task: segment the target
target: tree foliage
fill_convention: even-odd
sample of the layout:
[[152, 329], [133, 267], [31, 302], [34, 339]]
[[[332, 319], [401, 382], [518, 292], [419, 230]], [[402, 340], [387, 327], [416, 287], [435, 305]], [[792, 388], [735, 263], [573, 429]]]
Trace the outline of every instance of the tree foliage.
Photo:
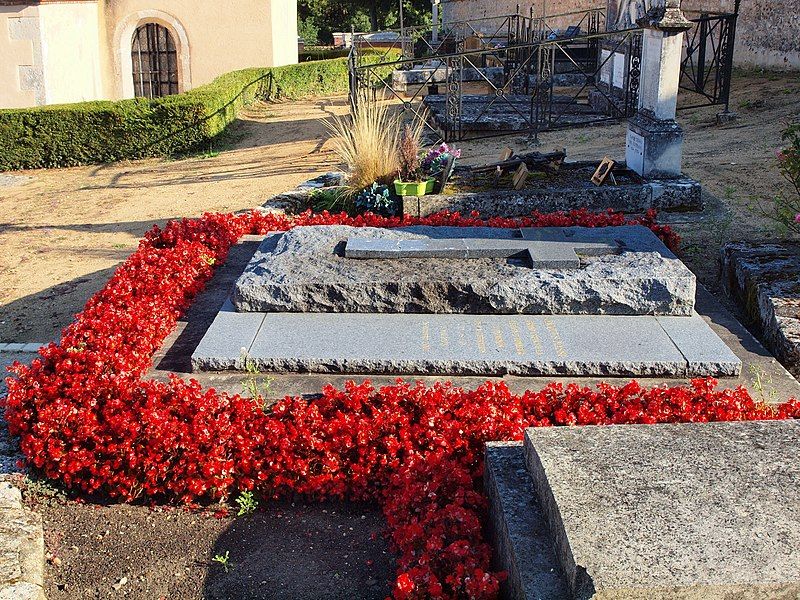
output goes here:
[[[384, 29], [399, 28], [399, 16], [400, 0], [300, 0], [298, 4], [298, 14], [300, 35], [310, 42], [331, 43], [333, 32], [341, 31], [348, 32], [353, 26], [358, 31], [375, 31]], [[431, 4], [430, 0], [403, 0], [404, 25], [419, 25], [430, 21]], [[309, 39], [314, 35], [317, 39]]]

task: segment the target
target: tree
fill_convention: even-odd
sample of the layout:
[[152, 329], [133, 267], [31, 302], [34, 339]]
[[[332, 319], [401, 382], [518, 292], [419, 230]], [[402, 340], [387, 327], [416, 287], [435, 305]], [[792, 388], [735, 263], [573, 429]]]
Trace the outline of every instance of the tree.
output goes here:
[[[330, 43], [333, 31], [349, 31], [352, 26], [358, 31], [371, 30], [375, 31], [383, 29], [399, 27], [399, 0], [299, 0], [298, 5], [298, 15], [301, 31], [308, 36], [317, 31], [320, 41]], [[431, 0], [403, 0], [405, 25], [417, 25], [430, 22]]]

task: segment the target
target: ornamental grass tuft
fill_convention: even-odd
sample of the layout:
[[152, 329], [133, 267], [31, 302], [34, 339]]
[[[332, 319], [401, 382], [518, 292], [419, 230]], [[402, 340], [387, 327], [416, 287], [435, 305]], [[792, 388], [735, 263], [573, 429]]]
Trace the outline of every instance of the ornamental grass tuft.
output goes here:
[[354, 195], [376, 182], [380, 184], [390, 184], [398, 169], [398, 156], [397, 151], [400, 129], [400, 118], [389, 111], [389, 107], [385, 104], [362, 101], [352, 115], [345, 117], [336, 117], [325, 123], [333, 139], [332, 148], [346, 166], [348, 174], [347, 187], [349, 192]]

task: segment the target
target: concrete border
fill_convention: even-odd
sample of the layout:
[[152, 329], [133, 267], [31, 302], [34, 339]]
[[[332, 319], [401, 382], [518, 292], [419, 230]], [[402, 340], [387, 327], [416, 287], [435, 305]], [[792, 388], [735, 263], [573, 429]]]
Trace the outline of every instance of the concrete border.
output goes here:
[[0, 574], [0, 600], [45, 600], [44, 585], [44, 572], [45, 550], [42, 520], [40, 515], [25, 508], [22, 503], [21, 491], [7, 482], [0, 482]]

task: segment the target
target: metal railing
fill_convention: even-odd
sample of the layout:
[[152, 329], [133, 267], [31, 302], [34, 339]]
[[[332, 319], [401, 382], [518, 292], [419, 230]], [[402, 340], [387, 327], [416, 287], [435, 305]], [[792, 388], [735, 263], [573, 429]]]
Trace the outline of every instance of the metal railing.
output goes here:
[[[544, 131], [595, 124], [632, 117], [638, 109], [643, 31], [639, 28], [605, 32], [606, 10], [597, 9], [542, 17], [506, 15], [453, 23], [430, 38], [431, 28], [405, 28], [398, 38], [398, 51], [384, 61], [363, 55], [371, 47], [368, 41], [354, 43], [350, 55], [350, 97], [354, 110], [359, 101], [389, 101], [416, 118], [430, 117], [428, 125], [449, 142], [470, 136], [483, 137], [525, 132], [535, 136]], [[680, 89], [694, 93], [699, 103], [683, 101], [681, 108], [721, 104], [728, 108], [737, 13], [725, 14], [698, 13], [688, 15], [695, 25], [686, 35]], [[570, 22], [575, 24], [563, 29], [557, 25]]]
[[[446, 141], [462, 140], [469, 135], [484, 137], [507, 134], [509, 130], [536, 135], [543, 131], [626, 118], [635, 114], [638, 98], [642, 29], [606, 32], [565, 39], [555, 39], [484, 49], [468, 50], [438, 55], [436, 65], [426, 70], [418, 70], [421, 76], [410, 85], [397, 86], [393, 77], [414, 66], [417, 59], [402, 58], [387, 63], [359, 64], [357, 47], [351, 54], [351, 101], [355, 109], [359, 101], [382, 101], [394, 103], [402, 110], [417, 118], [431, 117], [430, 124]], [[601, 73], [607, 62], [595, 60], [596, 49], [601, 43], [627, 58], [623, 85], [614, 96], [601, 85]], [[502, 119], [495, 118], [499, 113], [508, 121], [508, 129], [502, 129]], [[444, 93], [432, 93], [440, 87], [444, 87]]]
[[693, 26], [685, 35], [680, 87], [684, 91], [690, 93], [691, 100], [680, 108], [695, 108], [700, 106], [723, 105], [726, 113], [729, 109], [734, 49], [739, 4], [737, 0], [734, 13], [718, 13], [695, 11], [685, 11]]
[[[530, 14], [513, 13], [451, 22], [444, 24], [406, 27], [375, 32], [352, 34], [353, 45], [362, 51], [369, 50], [387, 57], [397, 55], [405, 59], [427, 59], [446, 54], [526, 44], [564, 36], [565, 32], [558, 29], [557, 23], [568, 22], [567, 35], [573, 37], [582, 34], [592, 34], [601, 32], [605, 29], [606, 9], [600, 8], [535, 17], [531, 8]], [[375, 36], [381, 36], [381, 41], [375, 41]], [[470, 43], [475, 45], [470, 48], [466, 47]]]

